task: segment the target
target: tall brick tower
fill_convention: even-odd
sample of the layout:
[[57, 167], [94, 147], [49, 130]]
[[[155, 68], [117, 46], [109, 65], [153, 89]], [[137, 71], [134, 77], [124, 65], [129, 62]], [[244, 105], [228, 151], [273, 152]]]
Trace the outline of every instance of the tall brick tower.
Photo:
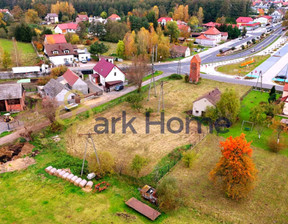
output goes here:
[[196, 55], [191, 59], [190, 66], [190, 72], [189, 81], [193, 83], [198, 83], [200, 76], [200, 68], [201, 60], [198, 54]]

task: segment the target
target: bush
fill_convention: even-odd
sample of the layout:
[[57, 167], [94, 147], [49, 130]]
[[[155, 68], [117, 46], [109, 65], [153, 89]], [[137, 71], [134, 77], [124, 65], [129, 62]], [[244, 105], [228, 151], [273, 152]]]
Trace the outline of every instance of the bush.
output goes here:
[[145, 108], [145, 114], [149, 113], [153, 113], [154, 112], [153, 108], [152, 108], [148, 107], [150, 108]]
[[138, 93], [134, 93], [130, 95], [126, 98], [126, 102], [128, 102], [131, 106], [132, 109], [136, 109], [139, 113], [142, 108], [142, 100], [144, 99], [142, 95]]
[[131, 170], [136, 172], [137, 176], [138, 176], [143, 167], [145, 167], [148, 163], [148, 159], [143, 157], [139, 155], [135, 155], [135, 156], [132, 161], [131, 166]]
[[221, 48], [219, 51], [220, 54], [223, 54], [223, 50]]
[[87, 159], [88, 163], [88, 167], [90, 172], [94, 172], [98, 176], [102, 177], [108, 174], [113, 174], [114, 172], [115, 163], [114, 159], [111, 154], [112, 153], [106, 152], [98, 152], [99, 162], [100, 160], [100, 166], [99, 166], [97, 161], [96, 156], [93, 151], [93, 154]]
[[169, 76], [168, 79], [171, 80], [181, 80], [182, 78], [182, 76], [178, 74], [173, 74]]
[[179, 194], [180, 196], [179, 189], [176, 179], [173, 177], [167, 177], [162, 181], [161, 181], [159, 185], [157, 187], [157, 191], [159, 207], [164, 211], [168, 211], [176, 209], [179, 205]]
[[246, 49], [245, 48], [245, 46], [243, 45], [241, 45], [242, 50]]
[[284, 149], [285, 148], [285, 144], [283, 144], [281, 140], [280, 140], [278, 144], [277, 145], [277, 140], [276, 136], [271, 136], [269, 140], [268, 141], [268, 146], [270, 151], [276, 153], [277, 153]]
[[191, 150], [187, 152], [184, 152], [183, 155], [182, 160], [185, 166], [189, 168], [191, 168], [193, 164], [194, 161], [196, 160], [197, 156], [196, 152]]
[[57, 77], [61, 76], [67, 71], [67, 67], [63, 65], [56, 67], [52, 69], [51, 70], [51, 77]]

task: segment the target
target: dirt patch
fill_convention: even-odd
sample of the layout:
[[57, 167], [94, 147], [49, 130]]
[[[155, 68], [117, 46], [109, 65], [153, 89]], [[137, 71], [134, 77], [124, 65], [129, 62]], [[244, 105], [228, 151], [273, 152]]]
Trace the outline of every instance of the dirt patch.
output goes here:
[[0, 166], [0, 173], [11, 172], [25, 169], [31, 165], [35, 164], [36, 162], [33, 158], [27, 157], [23, 158], [21, 158], [11, 161], [5, 163], [1, 165]]
[[19, 143], [2, 147], [0, 149], [0, 164], [2, 163], [6, 163], [6, 162], [18, 159], [26, 155], [28, 155], [32, 154], [32, 150], [34, 149], [34, 146], [31, 144], [27, 142], [25, 143]]
[[117, 212], [116, 215], [123, 218], [127, 221], [135, 220], [137, 218], [133, 215], [131, 215], [127, 213], [123, 212]]

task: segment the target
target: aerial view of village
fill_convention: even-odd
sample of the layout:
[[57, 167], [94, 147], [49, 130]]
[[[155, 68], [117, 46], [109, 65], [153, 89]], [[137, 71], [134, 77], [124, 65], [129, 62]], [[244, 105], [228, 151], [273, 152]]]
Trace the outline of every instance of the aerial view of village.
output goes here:
[[288, 0], [66, 0], [0, 0], [0, 224], [72, 224], [76, 223], [113, 224], [171, 223], [190, 224], [273, 224], [288, 224]]

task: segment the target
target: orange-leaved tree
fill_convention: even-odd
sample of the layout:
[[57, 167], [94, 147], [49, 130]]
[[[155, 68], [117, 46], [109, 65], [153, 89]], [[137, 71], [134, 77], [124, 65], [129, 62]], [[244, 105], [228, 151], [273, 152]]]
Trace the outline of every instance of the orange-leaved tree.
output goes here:
[[251, 157], [252, 155], [252, 149], [250, 146], [251, 142], [247, 142], [245, 136], [246, 135], [242, 133], [239, 137], [232, 138], [231, 136], [225, 140], [227, 141], [220, 142], [222, 156], [219, 161], [209, 175], [211, 179], [215, 185], [220, 184], [223, 189], [228, 197], [238, 200], [248, 195], [248, 194], [254, 187], [254, 183], [256, 179], [257, 171]]

